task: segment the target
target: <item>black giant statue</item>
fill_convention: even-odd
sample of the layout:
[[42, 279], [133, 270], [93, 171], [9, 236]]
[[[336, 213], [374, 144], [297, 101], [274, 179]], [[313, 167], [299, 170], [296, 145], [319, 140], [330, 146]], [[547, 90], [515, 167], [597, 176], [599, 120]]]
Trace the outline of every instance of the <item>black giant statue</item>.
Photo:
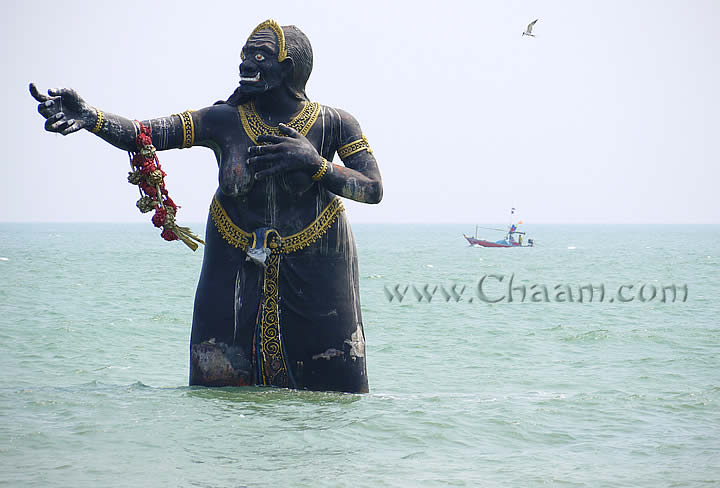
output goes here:
[[[219, 187], [212, 200], [206, 230], [206, 248], [195, 299], [190, 351], [190, 384], [212, 386], [270, 385], [289, 388], [359, 392], [368, 392], [364, 332], [359, 298], [357, 258], [354, 240], [340, 197], [375, 204], [382, 199], [382, 183], [377, 163], [357, 121], [349, 113], [310, 101], [304, 89], [314, 62], [309, 39], [295, 26], [281, 26], [269, 19], [254, 30], [242, 49], [239, 86], [227, 100], [199, 110], [138, 122], [92, 108], [71, 89], [53, 89], [43, 96], [32, 83], [29, 91], [39, 103], [38, 110], [46, 119], [45, 130], [66, 135], [86, 128], [117, 148], [136, 152], [139, 133], [148, 134], [156, 151], [200, 145], [214, 150], [219, 168]], [[344, 165], [331, 163], [336, 152]]]

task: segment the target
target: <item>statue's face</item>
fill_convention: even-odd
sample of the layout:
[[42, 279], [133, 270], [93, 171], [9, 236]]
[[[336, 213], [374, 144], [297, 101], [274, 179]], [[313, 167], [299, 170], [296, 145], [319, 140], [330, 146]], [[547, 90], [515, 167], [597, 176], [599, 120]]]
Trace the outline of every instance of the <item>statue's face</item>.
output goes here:
[[240, 90], [248, 95], [256, 95], [273, 89], [282, 85], [284, 78], [284, 70], [282, 64], [277, 60], [279, 49], [275, 33], [270, 29], [262, 29], [249, 38], [243, 49], [243, 55], [244, 59], [240, 65]]

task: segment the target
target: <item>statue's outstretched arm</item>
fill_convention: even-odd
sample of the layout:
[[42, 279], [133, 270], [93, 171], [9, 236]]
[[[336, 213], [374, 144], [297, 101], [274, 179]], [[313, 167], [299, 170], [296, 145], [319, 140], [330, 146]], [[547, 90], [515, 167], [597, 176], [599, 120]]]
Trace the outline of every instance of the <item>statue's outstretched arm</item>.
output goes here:
[[[39, 102], [38, 111], [46, 120], [44, 128], [48, 131], [68, 135], [83, 129], [92, 132], [115, 147], [128, 151], [137, 151], [136, 141], [137, 131], [136, 122], [118, 115], [104, 112], [89, 105], [72, 89], [65, 88], [48, 90], [48, 95], [41, 94], [34, 84], [30, 84], [30, 93]], [[161, 150], [191, 146], [193, 142], [190, 136], [193, 128], [192, 119], [187, 111], [183, 114], [143, 121], [144, 125], [151, 127], [153, 143], [157, 150]]]

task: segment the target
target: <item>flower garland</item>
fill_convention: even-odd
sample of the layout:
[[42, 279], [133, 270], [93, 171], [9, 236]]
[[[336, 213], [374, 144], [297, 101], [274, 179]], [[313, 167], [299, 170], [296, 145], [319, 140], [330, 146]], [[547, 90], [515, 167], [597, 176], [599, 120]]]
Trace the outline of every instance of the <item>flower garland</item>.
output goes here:
[[139, 129], [136, 139], [138, 151], [129, 153], [131, 167], [133, 171], [129, 173], [128, 182], [139, 187], [141, 197], [135, 204], [143, 214], [154, 210], [155, 212], [151, 220], [155, 227], [164, 228], [160, 236], [167, 241], [181, 240], [194, 251], [199, 247], [197, 243], [206, 244], [203, 240], [193, 234], [189, 228], [178, 226], [175, 221], [175, 217], [179, 208], [170, 197], [164, 183], [164, 178], [166, 174], [161, 168], [151, 136], [151, 129], [136, 121]]

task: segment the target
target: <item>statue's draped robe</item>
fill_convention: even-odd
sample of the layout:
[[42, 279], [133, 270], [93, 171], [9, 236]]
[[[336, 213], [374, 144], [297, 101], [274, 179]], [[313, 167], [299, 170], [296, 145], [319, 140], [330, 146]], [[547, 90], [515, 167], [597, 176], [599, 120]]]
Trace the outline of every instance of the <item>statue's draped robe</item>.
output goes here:
[[[215, 386], [267, 384], [304, 389], [364, 392], [368, 390], [365, 357], [365, 344], [359, 297], [357, 258], [353, 236], [344, 211], [335, 212], [329, 226], [327, 222], [315, 241], [300, 249], [269, 255], [264, 268], [248, 258], [247, 251], [233, 244], [220, 220], [226, 219], [247, 234], [274, 235], [273, 230], [284, 237], [303, 231], [331, 208], [337, 208], [336, 196], [324, 188], [321, 182], [313, 182], [306, 173], [291, 172], [255, 182], [247, 194], [235, 196], [224, 190], [222, 177], [207, 224], [205, 256], [196, 295], [191, 340], [191, 384]], [[341, 127], [338, 114], [332, 109], [318, 105], [319, 113], [309, 128], [307, 136], [322, 156], [331, 161], [341, 142]], [[266, 350], [270, 340], [279, 347], [270, 358]], [[237, 129], [249, 137], [239, 118]], [[231, 163], [247, 165], [243, 159]]]

